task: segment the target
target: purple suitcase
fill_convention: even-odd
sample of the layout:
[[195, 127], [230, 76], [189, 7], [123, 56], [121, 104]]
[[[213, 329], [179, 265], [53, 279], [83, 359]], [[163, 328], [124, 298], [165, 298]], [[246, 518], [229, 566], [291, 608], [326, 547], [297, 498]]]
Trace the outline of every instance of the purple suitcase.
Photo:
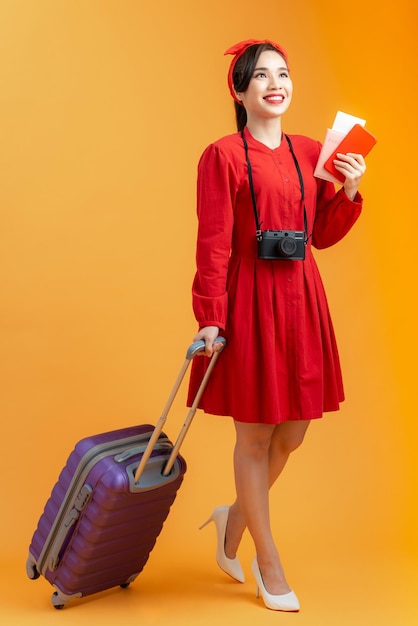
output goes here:
[[[157, 425], [141, 425], [104, 433], [83, 439], [77, 443], [60, 475], [42, 514], [30, 545], [26, 569], [29, 578], [35, 579], [42, 575], [56, 588], [52, 596], [52, 605], [61, 610], [73, 597], [82, 597], [117, 586], [126, 587], [135, 579], [145, 566], [180, 486], [186, 469], [186, 461], [179, 455], [179, 450], [197, 409], [199, 401], [220, 351], [214, 353], [204, 378], [174, 445], [164, 434], [163, 429], [169, 411], [192, 358], [204, 350], [204, 342], [195, 342], [188, 349], [185, 360]], [[222, 350], [226, 340], [218, 338]]]

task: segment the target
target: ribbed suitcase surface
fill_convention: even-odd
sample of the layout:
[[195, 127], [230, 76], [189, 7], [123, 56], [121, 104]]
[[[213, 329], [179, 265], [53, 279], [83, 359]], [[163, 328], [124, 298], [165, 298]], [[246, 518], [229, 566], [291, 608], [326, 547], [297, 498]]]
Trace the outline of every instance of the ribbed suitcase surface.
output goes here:
[[126, 586], [141, 572], [155, 543], [182, 481], [186, 466], [184, 459], [178, 455], [170, 474], [163, 477], [162, 471], [172, 449], [172, 443], [161, 433], [138, 483], [135, 482], [135, 473], [154, 428], [150, 425], [143, 425], [101, 434], [81, 440], [70, 455], [46, 505], [30, 544], [27, 571], [29, 578], [36, 578], [41, 574], [57, 589], [51, 600], [56, 608], [62, 608], [71, 598], [84, 596], [119, 585]]

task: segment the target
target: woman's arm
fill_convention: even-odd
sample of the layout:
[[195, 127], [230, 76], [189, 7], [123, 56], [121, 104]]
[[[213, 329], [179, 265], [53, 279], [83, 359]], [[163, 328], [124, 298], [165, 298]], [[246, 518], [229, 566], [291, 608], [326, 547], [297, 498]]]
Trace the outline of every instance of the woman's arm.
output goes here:
[[317, 203], [314, 224], [312, 234], [312, 245], [319, 249], [330, 247], [339, 241], [349, 232], [361, 213], [363, 201], [358, 189], [361, 178], [365, 170], [364, 158], [360, 155], [344, 154], [338, 154], [339, 159], [335, 161], [336, 168], [346, 176], [343, 188], [336, 192], [334, 184], [317, 178]]
[[197, 269], [193, 284], [193, 309], [200, 329], [207, 327], [225, 328], [228, 309], [228, 299], [226, 288], [232, 237], [233, 221], [233, 204], [235, 196], [235, 177], [229, 161], [220, 149], [215, 145], [211, 145], [204, 152], [199, 163], [197, 190], [197, 213], [199, 222], [197, 238], [196, 259]]

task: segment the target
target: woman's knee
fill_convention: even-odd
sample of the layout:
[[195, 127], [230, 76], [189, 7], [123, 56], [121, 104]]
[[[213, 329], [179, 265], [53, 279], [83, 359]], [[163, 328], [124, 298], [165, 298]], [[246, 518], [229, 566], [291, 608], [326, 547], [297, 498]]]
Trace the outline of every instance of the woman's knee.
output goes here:
[[281, 453], [289, 454], [296, 450], [303, 442], [309, 423], [308, 421], [304, 422], [286, 422], [278, 425], [276, 428], [272, 438], [272, 446], [277, 447]]
[[236, 432], [236, 451], [256, 457], [262, 457], [268, 454], [270, 448], [275, 427], [271, 425], [261, 424], [246, 424], [235, 422]]

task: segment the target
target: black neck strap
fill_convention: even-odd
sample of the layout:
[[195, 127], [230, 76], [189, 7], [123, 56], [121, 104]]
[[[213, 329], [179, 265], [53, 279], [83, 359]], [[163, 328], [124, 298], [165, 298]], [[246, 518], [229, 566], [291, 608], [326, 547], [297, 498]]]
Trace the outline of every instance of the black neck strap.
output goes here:
[[[245, 152], [248, 171], [249, 182], [256, 225], [256, 233], [257, 239], [261, 239], [261, 224], [259, 221], [259, 217], [257, 207], [252, 174], [252, 168], [248, 153], [248, 144], [245, 138], [244, 131], [242, 129], [241, 136], [243, 141]], [[301, 198], [303, 203], [305, 238], [305, 242], [306, 244], [310, 236], [308, 236], [308, 229], [307, 216], [305, 202], [305, 195], [303, 178], [299, 164], [293, 149], [292, 143], [290, 139], [287, 135], [284, 135], [289, 147], [298, 175], [301, 193]]]

